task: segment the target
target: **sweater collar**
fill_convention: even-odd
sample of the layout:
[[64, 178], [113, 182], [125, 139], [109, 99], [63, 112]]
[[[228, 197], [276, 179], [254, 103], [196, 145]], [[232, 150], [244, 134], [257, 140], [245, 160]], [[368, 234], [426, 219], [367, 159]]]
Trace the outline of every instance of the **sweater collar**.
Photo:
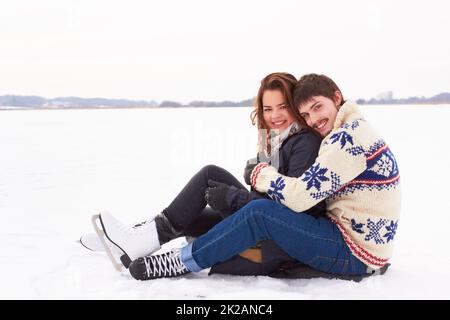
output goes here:
[[339, 128], [344, 124], [355, 120], [363, 118], [362, 114], [359, 109], [358, 105], [353, 101], [349, 100], [347, 100], [339, 109], [336, 119], [333, 126], [333, 131]]

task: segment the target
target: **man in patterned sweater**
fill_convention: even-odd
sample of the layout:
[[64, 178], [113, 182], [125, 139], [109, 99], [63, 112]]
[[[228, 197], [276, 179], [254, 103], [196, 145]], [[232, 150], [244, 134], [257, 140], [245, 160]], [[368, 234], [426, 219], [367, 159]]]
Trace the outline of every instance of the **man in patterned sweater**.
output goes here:
[[[258, 191], [265, 192], [274, 200], [254, 200], [185, 247], [162, 254], [139, 258], [130, 264], [130, 273], [137, 279], [143, 280], [181, 275], [192, 271], [196, 272], [226, 260], [261, 240], [271, 239], [291, 256], [317, 270], [330, 274], [342, 276], [366, 275], [386, 266], [392, 253], [400, 211], [400, 196], [399, 173], [396, 161], [388, 146], [363, 118], [356, 104], [350, 101], [344, 101], [341, 91], [331, 79], [323, 75], [312, 74], [301, 77], [294, 91], [294, 102], [307, 124], [319, 134], [323, 139], [316, 161], [300, 178], [293, 178], [281, 175], [265, 162], [246, 168], [245, 180]], [[325, 198], [327, 203], [327, 217], [315, 218], [301, 213]]]
[[[385, 265], [392, 254], [393, 244], [400, 212], [400, 200], [399, 171], [394, 156], [385, 142], [363, 118], [356, 104], [350, 101], [341, 104], [342, 95], [329, 78], [317, 75], [308, 75], [301, 79], [294, 94], [295, 105], [299, 106], [300, 113], [310, 126], [324, 138], [315, 163], [298, 179], [282, 176], [273, 168], [264, 163], [258, 164], [254, 169], [251, 176], [252, 186], [261, 192], [266, 192], [271, 197], [297, 212], [301, 212], [326, 198], [328, 216], [336, 224], [353, 254], [364, 263], [372, 268], [377, 269]], [[320, 94], [323, 90], [327, 95], [327, 87], [334, 100]]]

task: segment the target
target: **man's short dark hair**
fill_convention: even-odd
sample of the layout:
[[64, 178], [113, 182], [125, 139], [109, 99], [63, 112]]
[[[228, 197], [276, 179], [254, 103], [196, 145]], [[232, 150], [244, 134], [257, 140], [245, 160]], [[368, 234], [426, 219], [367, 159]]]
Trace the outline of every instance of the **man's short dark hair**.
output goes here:
[[[314, 74], [308, 74], [301, 77], [298, 81], [294, 89], [293, 94], [293, 100], [294, 104], [297, 108], [301, 105], [309, 101], [312, 97], [317, 96], [323, 96], [335, 101], [335, 92], [338, 91], [342, 93], [341, 91], [332, 79], [324, 75]], [[341, 106], [344, 102], [344, 99], [342, 97]]]

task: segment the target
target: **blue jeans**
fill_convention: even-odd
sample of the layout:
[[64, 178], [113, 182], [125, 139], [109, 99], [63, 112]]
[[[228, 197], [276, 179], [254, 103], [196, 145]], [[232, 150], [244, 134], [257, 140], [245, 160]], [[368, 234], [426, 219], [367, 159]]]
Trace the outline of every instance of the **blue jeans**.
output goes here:
[[340, 275], [363, 275], [367, 273], [367, 267], [351, 253], [336, 225], [327, 218], [322, 217], [317, 219], [309, 215], [295, 212], [283, 205], [270, 200], [253, 200], [231, 216], [221, 221], [205, 234], [199, 237], [193, 242], [181, 249], [181, 260], [190, 271], [197, 272], [226, 260], [254, 245], [259, 241], [271, 239], [287, 253], [292, 257], [320, 271]]

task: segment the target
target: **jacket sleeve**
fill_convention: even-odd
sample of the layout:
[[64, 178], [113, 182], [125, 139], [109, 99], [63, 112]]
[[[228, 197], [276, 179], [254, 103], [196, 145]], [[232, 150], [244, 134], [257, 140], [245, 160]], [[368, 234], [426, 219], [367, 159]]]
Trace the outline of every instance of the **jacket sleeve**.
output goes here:
[[346, 129], [338, 129], [325, 141], [323, 142], [316, 160], [299, 178], [294, 178], [285, 176], [278, 173], [276, 169], [270, 166], [266, 163], [259, 164], [253, 169], [251, 177], [252, 186], [260, 192], [264, 192], [268, 194], [270, 198], [285, 205], [296, 212], [302, 212], [310, 208], [319, 202], [334, 194], [344, 185], [352, 180], [360, 174], [366, 169], [366, 160], [363, 147]]
[[286, 173], [286, 176], [298, 178], [312, 165], [317, 157], [320, 146], [321, 141], [319, 137], [310, 132], [305, 132], [305, 133], [298, 135], [294, 141], [292, 147], [289, 151], [289, 154], [285, 156], [288, 157], [288, 165]]

